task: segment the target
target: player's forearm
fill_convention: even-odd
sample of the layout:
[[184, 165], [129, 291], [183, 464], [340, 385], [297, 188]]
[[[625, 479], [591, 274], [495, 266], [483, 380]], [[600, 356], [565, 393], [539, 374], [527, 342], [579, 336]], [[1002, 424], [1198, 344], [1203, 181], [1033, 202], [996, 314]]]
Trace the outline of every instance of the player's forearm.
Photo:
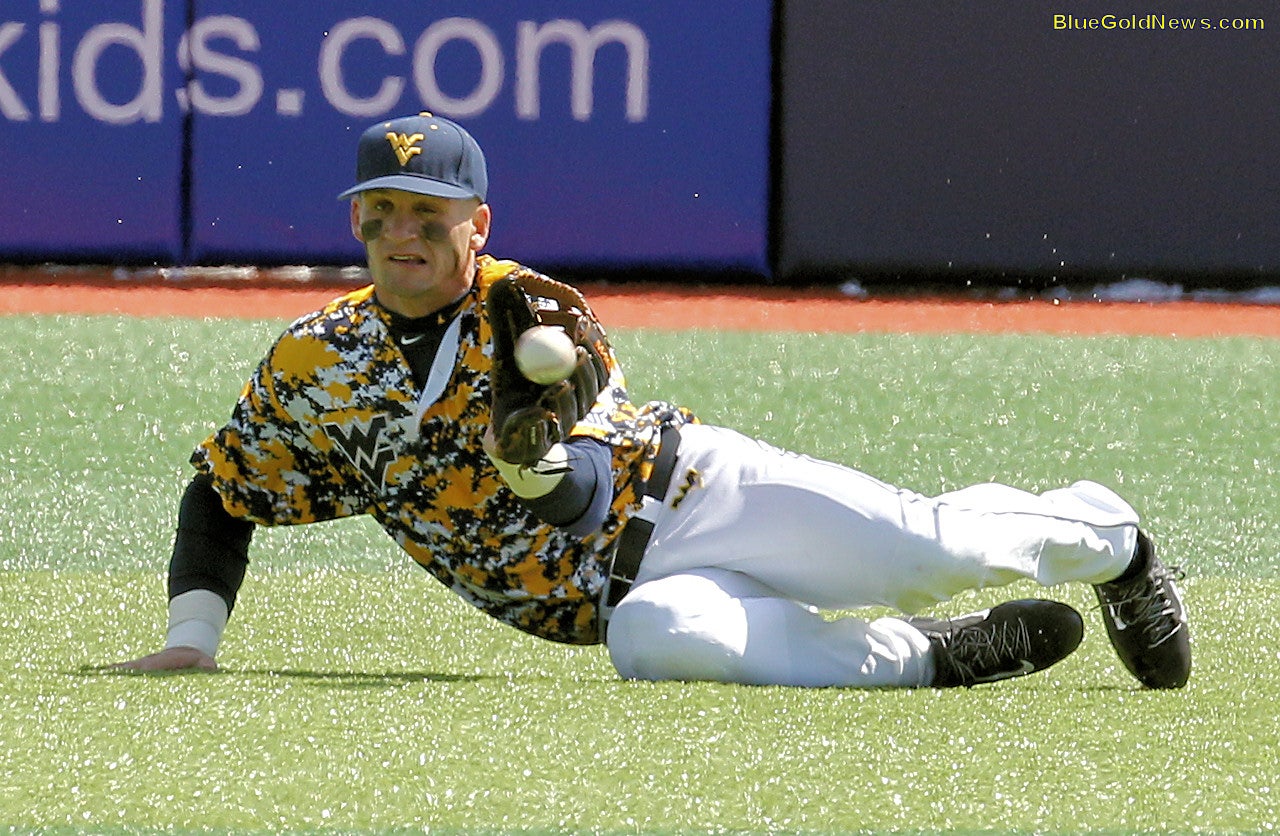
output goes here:
[[166, 647], [195, 647], [211, 657], [215, 654], [246, 571], [248, 546], [254, 529], [253, 523], [233, 517], [224, 508], [208, 476], [199, 475], [191, 481], [182, 499], [169, 576], [169, 620]]
[[567, 443], [553, 445], [547, 456], [532, 467], [523, 467], [504, 462], [495, 456], [490, 457], [511, 488], [535, 516], [549, 524], [564, 528], [576, 536], [584, 536], [598, 529], [604, 522], [612, 497], [611, 451], [607, 445], [593, 439], [583, 437], [570, 439]]

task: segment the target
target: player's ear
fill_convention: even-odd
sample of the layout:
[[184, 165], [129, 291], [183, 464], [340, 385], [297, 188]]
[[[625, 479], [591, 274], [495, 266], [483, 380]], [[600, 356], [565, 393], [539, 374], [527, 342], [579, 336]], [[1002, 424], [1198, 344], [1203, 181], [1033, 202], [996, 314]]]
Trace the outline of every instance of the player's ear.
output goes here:
[[361, 199], [357, 196], [351, 199], [350, 219], [352, 235], [359, 241], [364, 242], [364, 238], [361, 232], [360, 226], [361, 222]]
[[472, 217], [473, 231], [470, 237], [469, 244], [472, 250], [478, 252], [484, 248], [490, 233], [492, 217], [490, 206], [486, 203], [479, 203], [475, 209]]

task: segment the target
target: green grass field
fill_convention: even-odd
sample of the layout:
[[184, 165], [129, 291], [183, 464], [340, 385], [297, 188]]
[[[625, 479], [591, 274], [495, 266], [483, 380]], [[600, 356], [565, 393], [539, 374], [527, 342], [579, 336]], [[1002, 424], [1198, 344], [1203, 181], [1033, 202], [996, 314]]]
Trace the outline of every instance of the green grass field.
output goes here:
[[1280, 445], [1269, 411], [1280, 399], [1280, 343], [1267, 340], [788, 334], [616, 332], [635, 398], [680, 400], [703, 417], [931, 494], [990, 479], [1037, 491], [1086, 477], [1115, 486], [1141, 510], [1168, 560], [1184, 565], [1197, 668], [1183, 692], [1142, 692], [1114, 659], [1089, 589], [1022, 586], [965, 595], [940, 611], [956, 613], [1020, 595], [1049, 594], [1086, 612], [1086, 638], [1078, 653], [1044, 674], [966, 691], [811, 690], [618, 681], [602, 649], [546, 644], [491, 621], [450, 596], [366, 520], [262, 532], [215, 674], [141, 675], [110, 672], [101, 666], [158, 649], [164, 622], [164, 575], [189, 449], [226, 416], [243, 380], [284, 322], [3, 316], [0, 434], [0, 668], [10, 671], [0, 689], [0, 828], [64, 832], [219, 831], [459, 832], [1264, 831], [1280, 826], [1280, 646], [1270, 634], [1280, 620], [1280, 537], [1274, 525]]

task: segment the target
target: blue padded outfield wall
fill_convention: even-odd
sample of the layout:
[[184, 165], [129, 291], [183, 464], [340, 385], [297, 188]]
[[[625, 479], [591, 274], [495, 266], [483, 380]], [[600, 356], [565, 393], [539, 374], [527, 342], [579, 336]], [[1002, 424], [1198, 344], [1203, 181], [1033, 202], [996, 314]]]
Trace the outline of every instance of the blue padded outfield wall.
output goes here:
[[184, 12], [176, 7], [163, 15], [161, 6], [111, 0], [62, 0], [61, 7], [51, 0], [5, 0], [0, 7], [0, 256], [54, 260], [156, 260], [169, 264], [182, 257], [182, 186], [184, 149], [181, 118], [172, 91], [181, 85], [172, 50], [184, 31]]
[[684, 267], [767, 271], [772, 4], [769, 0], [655, 1], [514, 0], [352, 3], [347, 0], [5, 0], [0, 12], [0, 257], [178, 263], [360, 263], [363, 252], [350, 234], [347, 208], [334, 197], [353, 180], [356, 137], [377, 119], [428, 109], [466, 124], [488, 153], [495, 224], [490, 250], [536, 264]]
[[1256, 0], [1163, 0], [1156, 8], [1121, 8], [1103, 0], [1076, 0], [1059, 8], [1018, 0], [595, 0], [498, 0], [356, 3], [345, 0], [2, 0], [0, 15], [0, 260], [181, 264], [354, 264], [363, 257], [335, 195], [351, 182], [356, 136], [373, 121], [426, 108], [466, 123], [489, 153], [495, 223], [491, 251], [548, 268], [723, 271], [785, 282], [875, 277], [932, 283], [1136, 275], [1267, 281], [1280, 274], [1280, 10]]

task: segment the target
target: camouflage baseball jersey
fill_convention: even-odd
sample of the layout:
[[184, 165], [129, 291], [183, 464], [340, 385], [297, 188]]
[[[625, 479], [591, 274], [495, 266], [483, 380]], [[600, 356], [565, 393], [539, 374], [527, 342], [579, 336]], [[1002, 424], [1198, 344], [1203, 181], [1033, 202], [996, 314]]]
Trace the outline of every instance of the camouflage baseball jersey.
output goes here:
[[637, 483], [649, 475], [662, 426], [694, 420], [687, 411], [659, 401], [636, 407], [628, 398], [622, 369], [610, 350], [606, 357], [611, 379], [592, 410], [572, 431], [607, 442], [613, 448], [614, 499], [602, 530], [580, 539], [534, 518], [501, 479], [481, 446], [489, 420], [491, 349], [490, 328], [482, 313], [484, 293], [498, 277], [537, 275], [519, 264], [481, 255], [474, 285], [445, 333], [429, 378], [420, 389], [389, 331], [389, 313], [374, 301], [372, 286], [355, 291], [294, 322], [276, 342], [245, 387], [228, 423], [195, 449], [191, 463], [209, 474], [229, 513], [265, 525], [300, 524], [370, 513], [411, 557], [462, 598], [503, 622], [547, 639], [582, 644], [598, 642], [597, 602], [605, 577], [608, 554], [629, 515], [638, 507]]

